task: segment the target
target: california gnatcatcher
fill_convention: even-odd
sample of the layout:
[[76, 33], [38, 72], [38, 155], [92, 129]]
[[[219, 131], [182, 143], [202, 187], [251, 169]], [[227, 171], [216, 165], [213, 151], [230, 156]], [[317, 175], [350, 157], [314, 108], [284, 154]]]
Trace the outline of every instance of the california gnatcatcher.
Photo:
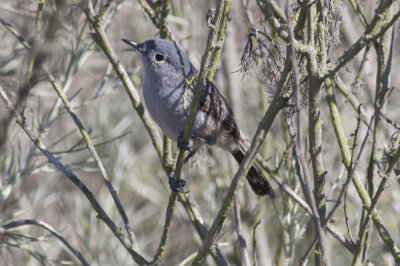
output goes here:
[[[196, 70], [183, 50], [172, 41], [161, 39], [149, 40], [139, 44], [126, 39], [121, 40], [134, 48], [140, 54], [144, 67], [144, 87], [143, 94], [146, 106], [153, 119], [170, 139], [178, 142], [178, 146], [182, 145], [182, 137], [193, 96], [195, 84], [191, 84], [185, 95], [185, 80], [183, 71], [188, 81], [196, 75]], [[249, 145], [241, 133], [236, 123], [233, 112], [227, 101], [218, 90], [213, 83], [206, 79], [202, 89], [198, 110], [196, 114], [192, 132], [189, 158], [204, 144], [212, 145], [214, 144], [230, 152], [239, 163], [243, 160]], [[254, 192], [259, 195], [274, 195], [272, 187], [256, 165], [252, 165], [247, 175], [247, 179]], [[173, 190], [177, 189], [171, 186]]]

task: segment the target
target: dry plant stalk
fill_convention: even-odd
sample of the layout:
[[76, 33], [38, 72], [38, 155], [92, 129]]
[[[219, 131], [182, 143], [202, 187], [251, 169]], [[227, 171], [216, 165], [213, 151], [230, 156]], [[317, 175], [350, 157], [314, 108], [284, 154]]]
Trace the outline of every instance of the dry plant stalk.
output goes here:
[[[392, 74], [400, 71], [398, 40], [395, 23], [400, 17], [398, 3], [394, 0], [366, 3], [362, 7], [357, 1], [321, 0], [311, 1], [219, 0], [209, 6], [199, 1], [173, 1], [165, 0], [113, 1], [73, 0], [25, 2], [5, 0], [0, 5], [0, 20], [3, 40], [0, 46], [0, 172], [1, 179], [0, 196], [0, 254], [6, 264], [55, 264], [64, 261], [86, 265], [125, 265], [134, 262], [140, 265], [235, 264], [252, 265], [318, 265], [382, 263], [400, 264], [398, 212], [400, 199], [398, 185], [400, 148], [399, 117], [397, 105], [399, 77]], [[141, 100], [140, 91], [142, 76], [136, 56], [123, 50], [119, 40], [128, 36], [138, 42], [157, 37], [170, 39], [185, 48], [191, 57], [200, 59], [195, 84], [194, 103], [188, 116], [184, 139], [189, 140], [203, 81], [207, 78], [221, 87], [238, 74], [239, 86], [230, 82], [226, 92], [235, 108], [242, 110], [247, 133], [255, 129], [249, 150], [235, 173], [229, 161], [212, 148], [199, 166], [183, 166], [184, 150], [177, 150], [168, 138], [160, 135]], [[277, 199], [256, 199], [242, 183], [250, 166], [256, 160], [276, 183]], [[169, 192], [167, 176], [174, 170], [176, 178], [186, 175], [189, 194]], [[236, 59], [236, 66], [226, 65]]]

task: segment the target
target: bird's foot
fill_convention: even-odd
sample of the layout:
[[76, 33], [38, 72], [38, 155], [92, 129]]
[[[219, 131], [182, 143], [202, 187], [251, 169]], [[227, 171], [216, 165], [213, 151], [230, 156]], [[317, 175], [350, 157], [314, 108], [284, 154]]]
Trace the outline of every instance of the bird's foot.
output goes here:
[[175, 173], [173, 170], [169, 176], [169, 181], [170, 189], [175, 192], [184, 193], [184, 194], [188, 193], [188, 191], [184, 191], [182, 188], [186, 185], [186, 181], [185, 180], [180, 178], [177, 180], [175, 180]]
[[191, 139], [196, 140], [202, 143], [204, 143], [210, 145], [214, 145], [216, 143], [216, 139], [215, 137], [211, 137], [207, 139], [208, 138], [204, 138], [193, 135], [191, 135]]
[[185, 142], [183, 139], [184, 132], [182, 131], [180, 132], [179, 133], [177, 139], [177, 145], [179, 149], [184, 149], [190, 152], [191, 152], [191, 148], [193, 147], [193, 140], [191, 139], [188, 140], [188, 142]]
[[183, 148], [187, 150], [187, 151], [191, 151], [191, 149], [193, 145], [193, 140], [195, 140], [202, 143], [210, 145], [214, 145], [216, 142], [216, 138], [214, 137], [205, 138], [197, 136], [192, 134], [189, 139], [188, 143], [186, 143], [183, 141], [183, 137], [184, 133], [182, 130], [181, 132], [179, 132], [177, 140], [178, 148]]
[[184, 161], [184, 165], [197, 151], [197, 149], [194, 150], [192, 149], [193, 145], [193, 140], [210, 145], [214, 145], [216, 143], [216, 139], [215, 137], [211, 137], [207, 139], [192, 134], [187, 144], [183, 140], [183, 138], [184, 132], [182, 131], [180, 132], [179, 133], [177, 139], [177, 144], [178, 148], [182, 148], [190, 152], [189, 153], [185, 158]]
[[193, 150], [189, 152], [189, 153], [185, 158], [183, 162], [183, 164], [186, 164], [189, 159], [197, 152], [197, 148], [196, 150]]

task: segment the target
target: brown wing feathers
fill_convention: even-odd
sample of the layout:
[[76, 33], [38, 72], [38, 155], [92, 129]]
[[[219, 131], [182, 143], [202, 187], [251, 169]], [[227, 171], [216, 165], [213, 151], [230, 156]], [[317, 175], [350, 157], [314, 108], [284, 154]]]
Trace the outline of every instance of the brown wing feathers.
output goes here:
[[200, 99], [200, 107], [202, 111], [207, 113], [213, 117], [218, 121], [222, 122], [223, 126], [226, 128], [227, 132], [230, 132], [236, 139], [240, 140], [240, 131], [236, 123], [233, 112], [227, 101], [224, 96], [220, 93], [213, 83], [206, 79], [205, 84], [202, 91]]

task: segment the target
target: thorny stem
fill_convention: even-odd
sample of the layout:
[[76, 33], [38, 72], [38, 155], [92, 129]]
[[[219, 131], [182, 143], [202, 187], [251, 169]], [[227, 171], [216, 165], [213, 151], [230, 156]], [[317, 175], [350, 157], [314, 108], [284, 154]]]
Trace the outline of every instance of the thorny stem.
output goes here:
[[[169, 38], [168, 37], [168, 33], [167, 19], [169, 14], [170, 8], [170, 0], [163, 0], [161, 4], [161, 8], [159, 21], [158, 25], [160, 38], [165, 39]], [[164, 133], [163, 138], [163, 143], [162, 151], [163, 158], [162, 156], [162, 161], [164, 165], [171, 164], [171, 141]]]

